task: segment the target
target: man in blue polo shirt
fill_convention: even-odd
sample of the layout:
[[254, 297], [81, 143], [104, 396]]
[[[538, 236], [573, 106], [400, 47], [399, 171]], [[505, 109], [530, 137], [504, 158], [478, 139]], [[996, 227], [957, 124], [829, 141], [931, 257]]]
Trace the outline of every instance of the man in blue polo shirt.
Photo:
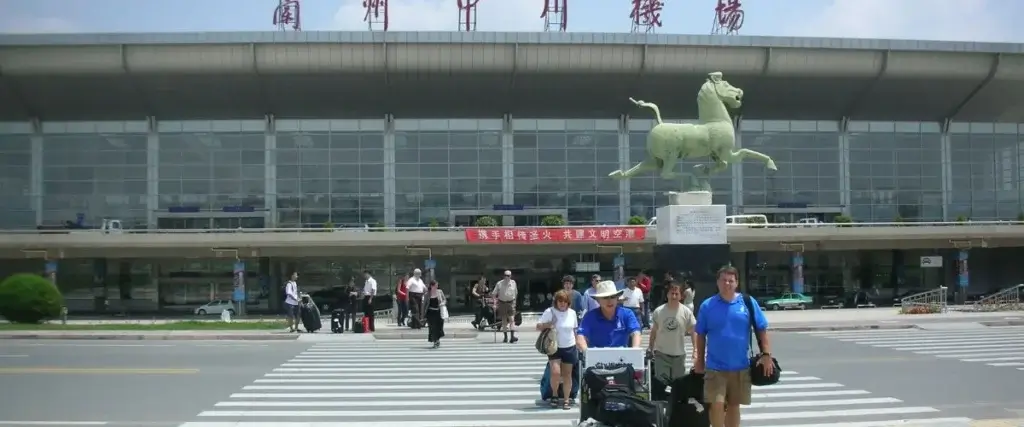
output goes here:
[[595, 286], [589, 296], [598, 302], [599, 309], [591, 310], [586, 313], [580, 323], [577, 338], [577, 346], [583, 352], [589, 347], [599, 348], [628, 347], [639, 348], [641, 340], [641, 325], [632, 311], [619, 305], [619, 298], [622, 294], [623, 290], [617, 290], [614, 281], [602, 281]]
[[767, 332], [768, 323], [758, 304], [752, 304], [752, 314], [743, 300], [748, 297], [737, 292], [738, 272], [734, 267], [726, 266], [718, 271], [717, 280], [718, 294], [706, 299], [701, 305], [697, 315], [695, 351], [696, 355], [694, 370], [698, 373], [705, 372], [704, 397], [710, 405], [709, 418], [713, 427], [740, 427], [740, 405], [749, 405], [751, 401], [750, 361], [748, 355], [751, 343], [750, 315], [754, 317], [755, 329], [764, 346], [759, 362], [766, 375], [770, 375], [773, 369]]

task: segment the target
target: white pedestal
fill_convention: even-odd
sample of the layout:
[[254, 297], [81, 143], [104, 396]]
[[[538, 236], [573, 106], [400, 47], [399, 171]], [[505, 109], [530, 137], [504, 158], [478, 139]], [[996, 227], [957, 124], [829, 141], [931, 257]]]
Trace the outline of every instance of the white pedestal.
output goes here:
[[[656, 245], [695, 245], [728, 244], [726, 222], [727, 210], [725, 205], [713, 205], [709, 204], [695, 205], [686, 205], [677, 204], [657, 208]], [[686, 196], [693, 193], [679, 193], [676, 197], [684, 200], [698, 200], [699, 195]], [[707, 199], [710, 200], [710, 193], [707, 193]]]
[[682, 205], [703, 206], [712, 205], [712, 200], [713, 196], [711, 192], [707, 191], [692, 191], [688, 192], [670, 192], [666, 193], [669, 197], [669, 205]]

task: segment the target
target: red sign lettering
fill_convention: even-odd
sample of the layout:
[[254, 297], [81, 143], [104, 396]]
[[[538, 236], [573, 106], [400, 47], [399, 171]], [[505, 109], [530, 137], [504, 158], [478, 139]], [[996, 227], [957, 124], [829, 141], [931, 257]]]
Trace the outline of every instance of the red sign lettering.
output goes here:
[[744, 13], [740, 0], [718, 0], [715, 10], [716, 14], [716, 19], [718, 26], [728, 34], [734, 34], [742, 27], [744, 20]]
[[599, 226], [585, 227], [556, 227], [546, 228], [524, 227], [504, 227], [470, 228], [465, 230], [465, 237], [467, 242], [492, 244], [505, 243], [522, 243], [526, 244], [543, 243], [618, 243], [641, 242], [645, 241], [647, 229], [642, 226]]
[[273, 18], [273, 24], [282, 30], [290, 28], [296, 31], [301, 30], [300, 9], [300, 5], [298, 0], [281, 0], [275, 10]]
[[634, 25], [649, 27], [661, 27], [662, 23], [660, 19], [662, 11], [664, 7], [664, 2], [657, 0], [632, 0], [632, 10], [629, 17], [632, 19]]

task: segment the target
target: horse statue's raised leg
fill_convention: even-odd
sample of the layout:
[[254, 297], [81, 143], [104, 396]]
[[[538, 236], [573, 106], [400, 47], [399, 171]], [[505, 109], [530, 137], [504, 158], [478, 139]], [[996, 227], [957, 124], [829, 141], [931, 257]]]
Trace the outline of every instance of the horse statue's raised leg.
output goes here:
[[658, 169], [661, 167], [659, 159], [648, 158], [639, 163], [626, 171], [618, 170], [611, 172], [608, 176], [614, 179], [628, 179], [645, 172]]
[[766, 169], [773, 171], [777, 170], [775, 163], [769, 156], [753, 150], [745, 149], [740, 149], [730, 153], [731, 158], [730, 162], [742, 162], [743, 159], [749, 158], [753, 158], [763, 162], [765, 165]]

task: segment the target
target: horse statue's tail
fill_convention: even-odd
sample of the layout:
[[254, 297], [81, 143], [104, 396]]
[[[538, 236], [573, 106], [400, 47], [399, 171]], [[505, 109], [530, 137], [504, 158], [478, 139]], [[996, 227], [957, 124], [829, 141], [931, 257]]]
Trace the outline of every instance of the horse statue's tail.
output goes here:
[[659, 107], [656, 104], [647, 102], [640, 100], [636, 100], [630, 97], [629, 100], [639, 107], [644, 108], [649, 108], [654, 112], [656, 121], [658, 125], [663, 124], [663, 121], [661, 116]]

